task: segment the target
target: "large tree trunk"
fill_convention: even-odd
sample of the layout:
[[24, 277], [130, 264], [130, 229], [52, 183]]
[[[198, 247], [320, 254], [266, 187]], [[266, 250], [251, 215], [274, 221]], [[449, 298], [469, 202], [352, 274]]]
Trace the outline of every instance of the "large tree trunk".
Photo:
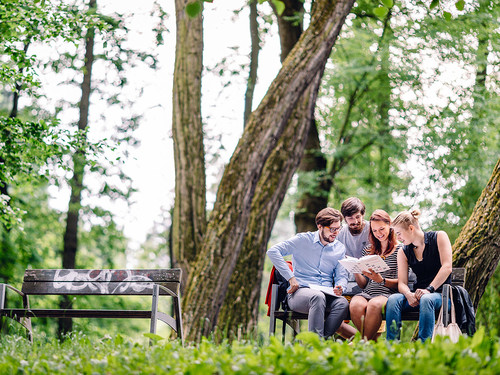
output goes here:
[[302, 35], [299, 41], [287, 58], [260, 105], [251, 115], [241, 139], [225, 171], [220, 184], [215, 205], [210, 217], [203, 246], [191, 273], [183, 301], [184, 320], [186, 327], [186, 335], [189, 340], [198, 340], [210, 333], [214, 327], [241, 249], [251, 211], [255, 189], [262, 176], [264, 165], [287, 128], [288, 121], [301, 97], [312, 82], [323, 69], [342, 25], [353, 4], [353, 0], [321, 0], [315, 2], [315, 7], [310, 26]]
[[[289, 130], [285, 132], [265, 165], [260, 181], [256, 188], [250, 216], [251, 218], [247, 226], [241, 252], [229, 284], [225, 300], [218, 319], [218, 327], [221, 332], [228, 333], [239, 336], [253, 331], [257, 324], [263, 269], [268, 242], [274, 222], [287, 190], [288, 186], [300, 160], [304, 158], [304, 141], [307, 149], [311, 138], [308, 134], [313, 130], [319, 143], [315, 126], [313, 122], [315, 103], [321, 76], [318, 74], [319, 79], [314, 81], [306, 92], [294, 111], [287, 126]], [[285, 10], [280, 16], [273, 7], [278, 20], [281, 48], [282, 63], [299, 39], [302, 32], [302, 23], [291, 22], [289, 18], [303, 13], [303, 3], [299, 0], [286, 0], [285, 5]]]
[[[76, 268], [76, 255], [78, 248], [78, 228], [79, 214], [81, 206], [81, 198], [83, 187], [84, 168], [86, 164], [85, 149], [78, 149], [73, 156], [73, 174], [70, 184], [71, 192], [68, 210], [67, 214], [66, 227], [63, 240], [62, 267], [68, 269], [72, 269]], [[81, 135], [85, 136], [86, 130], [88, 126], [88, 119], [91, 88], [91, 80], [92, 68], [94, 60], [94, 29], [91, 28], [87, 31], [83, 81], [81, 85], [82, 94], [79, 106], [79, 114], [78, 129]], [[60, 337], [72, 330], [72, 318], [59, 319], [58, 332]], [[67, 296], [62, 296], [59, 307], [67, 309], [72, 308], [72, 304], [71, 299]], [[97, 8], [96, 0], [90, 0], [89, 5], [89, 11]]]
[[292, 177], [296, 170], [302, 158], [309, 128], [314, 125], [312, 120], [318, 89], [322, 75], [322, 71], [305, 92], [289, 121], [287, 128], [265, 165], [253, 198], [249, 222], [246, 228], [242, 249], [237, 261], [218, 320], [218, 327], [222, 332], [246, 334], [253, 331], [257, 323], [261, 283], [267, 245], [277, 214], [282, 203]]
[[174, 73], [172, 131], [173, 129], [175, 169], [175, 199], [172, 234], [173, 255], [172, 264], [182, 269], [181, 294], [185, 290], [189, 274], [193, 263], [202, 246], [204, 234], [206, 230], [206, 199], [205, 166], [201, 110], [201, 83], [203, 44], [203, 36], [202, 13], [192, 19], [186, 14], [185, 9], [190, 0], [176, 0], [176, 49]]
[[456, 267], [466, 267], [466, 280], [465, 287], [468, 291], [476, 309], [489, 280], [494, 273], [500, 258], [500, 158], [495, 167], [492, 175], [487, 185], [479, 198], [469, 219], [461, 231], [459, 236], [453, 246], [453, 265]]

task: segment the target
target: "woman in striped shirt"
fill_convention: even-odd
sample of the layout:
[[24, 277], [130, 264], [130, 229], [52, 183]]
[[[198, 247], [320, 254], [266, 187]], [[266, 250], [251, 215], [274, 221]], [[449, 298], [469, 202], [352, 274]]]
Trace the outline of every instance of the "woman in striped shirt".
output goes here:
[[389, 296], [397, 291], [398, 286], [397, 269], [397, 253], [401, 246], [397, 241], [396, 235], [394, 231], [391, 227], [391, 219], [387, 212], [379, 209], [373, 212], [370, 218], [369, 245], [363, 249], [362, 256], [375, 254], [381, 256], [390, 269], [379, 273], [372, 270], [369, 272], [365, 271], [361, 274], [355, 273], [355, 277], [358, 284], [363, 290], [363, 292], [353, 297], [350, 303], [350, 315], [353, 322], [364, 338], [368, 340], [376, 340], [379, 335], [378, 331], [382, 322], [382, 309], [386, 304]]

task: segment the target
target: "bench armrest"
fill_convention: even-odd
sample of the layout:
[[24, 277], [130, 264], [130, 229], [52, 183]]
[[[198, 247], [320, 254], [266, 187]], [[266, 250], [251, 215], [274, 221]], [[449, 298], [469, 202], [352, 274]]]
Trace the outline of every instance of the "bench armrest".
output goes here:
[[29, 308], [29, 300], [28, 295], [14, 287], [8, 284], [0, 284], [0, 308], [2, 309], [6, 307], [5, 305], [6, 289], [6, 288], [10, 289], [22, 297], [23, 303], [24, 308]]
[[157, 284], [159, 288], [166, 292], [168, 294], [173, 297], [179, 297], [174, 292], [167, 288], [161, 285]]
[[22, 297], [25, 297], [26, 295], [26, 294], [14, 287], [8, 284], [1, 284], [4, 285], [8, 288], [12, 290], [18, 294]]

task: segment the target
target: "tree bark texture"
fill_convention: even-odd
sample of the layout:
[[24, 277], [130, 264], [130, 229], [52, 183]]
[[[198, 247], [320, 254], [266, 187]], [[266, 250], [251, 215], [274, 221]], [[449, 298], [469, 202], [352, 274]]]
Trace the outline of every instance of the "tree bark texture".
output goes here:
[[476, 309], [486, 287], [487, 283], [494, 273], [500, 258], [500, 158], [495, 167], [491, 177], [478, 200], [469, 219], [461, 231], [459, 236], [453, 246], [453, 265], [456, 267], [466, 267], [466, 278], [465, 287], [469, 293]]
[[[78, 228], [79, 214], [81, 206], [81, 198], [83, 187], [84, 170], [86, 164], [85, 149], [78, 149], [73, 155], [73, 175], [70, 181], [70, 186], [71, 192], [67, 215], [66, 226], [63, 241], [62, 267], [68, 269], [72, 269], [76, 268], [76, 256], [78, 248]], [[94, 29], [92, 27], [87, 31], [85, 49], [84, 74], [81, 86], [82, 95], [79, 105], [79, 114], [78, 129], [81, 135], [85, 135], [88, 124], [89, 106], [90, 102], [92, 69], [94, 61]], [[64, 319], [59, 319], [58, 328], [59, 336], [62, 336], [72, 330], [72, 318], [66, 318]], [[60, 307], [67, 309], [72, 307], [71, 299], [67, 296], [63, 296], [60, 302]], [[96, 0], [90, 0], [89, 5], [90, 10], [97, 8]]]
[[265, 164], [287, 127], [288, 121], [301, 97], [318, 74], [322, 72], [330, 52], [344, 22], [353, 4], [353, 0], [322, 0], [315, 2], [315, 9], [311, 21], [311, 25], [302, 35], [299, 41], [289, 55], [259, 106], [249, 118], [246, 128], [224, 173], [219, 188], [215, 205], [210, 217], [202, 249], [190, 274], [186, 293], [183, 299], [183, 309], [187, 340], [198, 340], [207, 335], [214, 329], [233, 272], [240, 252], [249, 221], [254, 194]]
[[175, 199], [173, 221], [172, 223], [173, 265], [182, 269], [181, 294], [185, 289], [191, 267], [201, 249], [206, 228], [206, 197], [204, 149], [201, 110], [201, 84], [203, 44], [203, 29], [201, 13], [194, 18], [189, 17], [185, 11], [186, 5], [191, 1], [187, 0], [176, 0], [176, 48], [173, 90], [173, 109], [172, 126], [174, 145], [175, 173]]
[[250, 12], [250, 18], [249, 16], [250, 24], [251, 47], [250, 58], [250, 64], [249, 75], [247, 83], [247, 89], [245, 95], [244, 120], [244, 125], [245, 125], [252, 110], [253, 99], [255, 87], [257, 79], [258, 60], [260, 49], [260, 42], [258, 22], [257, 0], [250, 0], [249, 4]]
[[[314, 111], [317, 94], [322, 75], [321, 73], [304, 94], [290, 119], [285, 132], [264, 167], [261, 178], [256, 188], [250, 216], [250, 220], [247, 226], [242, 248], [229, 284], [224, 303], [221, 308], [217, 326], [220, 331], [233, 337], [237, 337], [253, 332], [257, 324], [257, 320], [265, 254], [272, 228], [292, 177], [297, 168], [297, 164], [304, 158], [304, 143], [308, 147], [311, 139], [316, 139], [319, 146], [318, 134], [314, 122]], [[303, 3], [299, 0], [287, 0], [285, 4], [285, 10], [282, 15], [278, 15], [274, 5], [273, 9], [278, 20], [281, 48], [281, 62], [285, 59], [299, 39], [302, 32], [302, 22], [298, 23], [291, 22], [289, 17], [303, 15]], [[311, 131], [317, 134], [315, 138], [308, 135]]]
[[246, 229], [241, 251], [235, 268], [230, 280], [224, 303], [221, 310], [217, 325], [223, 332], [247, 334], [253, 331], [257, 324], [260, 293], [265, 255], [272, 228], [290, 182], [302, 158], [309, 128], [315, 126], [312, 120], [318, 91], [321, 80], [322, 72], [320, 72], [304, 94], [290, 119], [286, 129], [279, 141], [275, 149], [266, 162], [254, 194], [249, 221]]

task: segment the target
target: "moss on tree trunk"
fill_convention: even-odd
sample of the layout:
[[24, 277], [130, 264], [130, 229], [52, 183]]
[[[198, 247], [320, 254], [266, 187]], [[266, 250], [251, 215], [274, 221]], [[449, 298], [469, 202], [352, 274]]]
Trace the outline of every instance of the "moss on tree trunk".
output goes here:
[[465, 267], [467, 271], [465, 287], [468, 291], [476, 309], [484, 292], [488, 282], [494, 273], [500, 258], [500, 158], [494, 169], [491, 177], [478, 200], [469, 219], [463, 228], [453, 246], [453, 265], [456, 267]]

